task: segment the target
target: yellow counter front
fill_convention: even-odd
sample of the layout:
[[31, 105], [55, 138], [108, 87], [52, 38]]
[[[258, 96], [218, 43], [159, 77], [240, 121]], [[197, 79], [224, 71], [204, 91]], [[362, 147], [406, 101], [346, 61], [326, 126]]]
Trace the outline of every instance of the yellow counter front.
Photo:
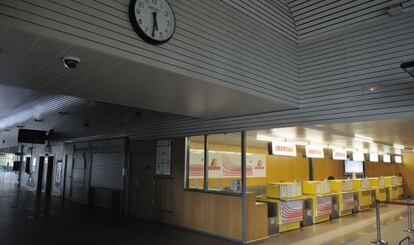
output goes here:
[[370, 181], [371, 188], [374, 189], [375, 195], [375, 199], [379, 201], [386, 201], [387, 199], [387, 188], [385, 185], [385, 179], [382, 177], [371, 177], [373, 178], [368, 178]]
[[277, 205], [279, 232], [284, 232], [292, 230], [299, 229], [300, 227], [300, 223], [303, 217], [303, 201], [308, 198], [303, 196], [299, 197], [296, 197], [285, 199], [268, 198], [267, 196], [258, 196], [255, 201], [269, 203], [273, 203]]
[[399, 199], [400, 193], [403, 194], [402, 179], [401, 177], [397, 176], [386, 176], [388, 177], [384, 177], [385, 186], [387, 187], [388, 195], [388, 200], [394, 200]]
[[302, 186], [300, 182], [270, 182], [266, 184], [266, 195], [256, 197], [256, 201], [260, 202], [275, 203], [277, 206], [277, 214], [279, 228], [279, 232], [283, 232], [292, 230], [300, 228], [300, 223], [303, 218], [303, 200], [307, 198], [302, 196]]
[[303, 181], [303, 194], [309, 197], [312, 201], [312, 208], [310, 216], [312, 216], [312, 223], [318, 223], [329, 220], [332, 213], [332, 197], [336, 193], [331, 193], [331, 189], [330, 182], [326, 181]]
[[357, 192], [356, 205], [358, 211], [363, 211], [368, 210], [370, 209], [373, 202], [372, 201], [372, 193], [373, 189], [371, 188], [370, 181], [369, 179], [353, 179], [353, 190]]
[[351, 215], [355, 205], [355, 191], [353, 191], [353, 187], [352, 182], [351, 180], [332, 180], [330, 181], [331, 185], [331, 191], [336, 193], [338, 196], [338, 204], [337, 202], [338, 207], [337, 208], [338, 216], [343, 217], [341, 216]]

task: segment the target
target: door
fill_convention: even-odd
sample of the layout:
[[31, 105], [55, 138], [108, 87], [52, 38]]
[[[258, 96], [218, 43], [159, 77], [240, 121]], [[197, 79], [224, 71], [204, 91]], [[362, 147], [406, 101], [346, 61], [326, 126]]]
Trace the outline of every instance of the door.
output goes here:
[[48, 156], [47, 159], [47, 164], [46, 179], [46, 183], [45, 192], [47, 196], [50, 196], [51, 194], [52, 189], [53, 175], [54, 157], [55, 156]]
[[85, 153], [83, 152], [77, 152], [74, 156], [73, 160], [72, 169], [72, 174], [71, 187], [70, 198], [75, 201], [84, 202], [85, 202], [84, 194], [85, 192], [85, 178], [86, 160]]
[[37, 186], [36, 188], [37, 194], [41, 194], [42, 191], [43, 179], [44, 168], [45, 158], [44, 156], [40, 156], [39, 159], [38, 177], [37, 180]]

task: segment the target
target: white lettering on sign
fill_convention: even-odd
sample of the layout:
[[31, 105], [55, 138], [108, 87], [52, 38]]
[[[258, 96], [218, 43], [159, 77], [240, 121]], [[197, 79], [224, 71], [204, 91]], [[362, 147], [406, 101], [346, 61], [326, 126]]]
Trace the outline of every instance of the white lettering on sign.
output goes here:
[[372, 162], [378, 162], [379, 161], [378, 154], [376, 153], [370, 153], [369, 157], [369, 161]]
[[311, 158], [324, 158], [324, 151], [322, 146], [312, 145], [306, 145], [306, 157]]
[[347, 158], [347, 153], [345, 149], [333, 149], [333, 159], [336, 160], [346, 160]]
[[355, 161], [364, 161], [365, 159], [364, 153], [360, 151], [354, 151], [353, 154], [352, 160]]
[[273, 155], [292, 156], [296, 156], [297, 154], [296, 149], [296, 145], [292, 143], [279, 141], [272, 141], [272, 153]]

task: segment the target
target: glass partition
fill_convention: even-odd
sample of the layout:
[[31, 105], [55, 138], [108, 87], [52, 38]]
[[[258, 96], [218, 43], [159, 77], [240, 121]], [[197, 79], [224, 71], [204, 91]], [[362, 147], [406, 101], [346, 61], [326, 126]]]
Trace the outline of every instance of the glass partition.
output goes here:
[[236, 133], [218, 134], [208, 135], [208, 156], [207, 160], [208, 176], [208, 191], [216, 191], [236, 193], [241, 193], [241, 187], [241, 133]]
[[193, 136], [187, 138], [187, 145], [188, 149], [187, 158], [188, 156], [187, 165], [187, 177], [186, 188], [193, 189], [204, 189], [204, 160], [205, 136]]

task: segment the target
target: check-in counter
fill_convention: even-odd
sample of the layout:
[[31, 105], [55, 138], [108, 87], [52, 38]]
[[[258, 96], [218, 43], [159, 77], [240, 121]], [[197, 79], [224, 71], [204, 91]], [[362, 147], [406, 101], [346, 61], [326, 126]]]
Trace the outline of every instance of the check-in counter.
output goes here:
[[[398, 178], [397, 176], [386, 176], [385, 178], [384, 176], [385, 185], [387, 188], [387, 200], [395, 200], [399, 198], [399, 193], [400, 191], [401, 192], [402, 186], [402, 178]], [[399, 192], [399, 185], [400, 187], [401, 185], [400, 190]]]
[[[306, 197], [307, 195], [310, 199], [310, 203], [311, 208], [305, 208], [305, 212], [311, 212], [305, 216], [304, 214], [304, 219], [303, 224], [307, 225], [308, 223], [305, 217], [310, 215], [311, 219], [311, 224], [319, 223], [325, 221], [329, 220], [333, 210], [332, 203], [332, 196], [336, 196], [336, 194], [331, 192], [331, 186], [329, 181], [304, 181], [302, 185], [303, 193]], [[305, 207], [308, 206], [306, 200], [305, 202]]]
[[387, 188], [385, 185], [385, 179], [382, 177], [371, 177], [373, 178], [368, 178], [370, 182], [371, 187], [373, 190], [373, 196], [372, 194], [373, 200], [383, 201], [386, 201], [387, 199]]
[[278, 232], [284, 232], [300, 228], [300, 223], [303, 218], [303, 202], [307, 197], [302, 196], [302, 188], [300, 182], [272, 182], [266, 184], [266, 195], [258, 196], [256, 197], [256, 201], [261, 202], [268, 203], [268, 205], [274, 207], [274, 211], [277, 222]]
[[343, 217], [341, 216], [351, 215], [355, 204], [355, 200], [352, 180], [330, 180], [331, 187], [331, 191], [336, 193], [338, 195], [333, 197], [333, 209], [331, 217], [332, 218]]
[[370, 181], [369, 179], [353, 179], [353, 187], [356, 192], [356, 205], [355, 210], [358, 211], [363, 211], [368, 210], [370, 209], [373, 202], [372, 201], [372, 195], [373, 189], [371, 188]]

